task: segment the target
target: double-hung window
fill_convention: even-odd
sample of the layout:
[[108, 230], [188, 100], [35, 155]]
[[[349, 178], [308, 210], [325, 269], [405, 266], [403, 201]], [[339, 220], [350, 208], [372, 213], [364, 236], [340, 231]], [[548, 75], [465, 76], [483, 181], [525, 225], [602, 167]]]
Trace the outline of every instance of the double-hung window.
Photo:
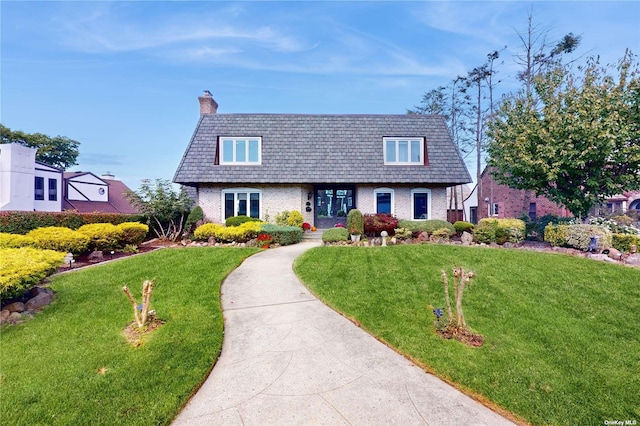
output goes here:
[[44, 200], [44, 177], [40, 177], [36, 176], [35, 179], [35, 188], [34, 199], [37, 200]]
[[257, 165], [261, 164], [261, 146], [262, 138], [258, 137], [222, 137], [220, 140], [220, 164], [225, 165]]
[[384, 165], [420, 165], [424, 164], [424, 138], [383, 138], [384, 152]]
[[228, 189], [222, 191], [224, 214], [225, 219], [230, 217], [242, 215], [256, 218], [260, 218], [261, 191], [247, 188], [239, 188], [237, 189]]

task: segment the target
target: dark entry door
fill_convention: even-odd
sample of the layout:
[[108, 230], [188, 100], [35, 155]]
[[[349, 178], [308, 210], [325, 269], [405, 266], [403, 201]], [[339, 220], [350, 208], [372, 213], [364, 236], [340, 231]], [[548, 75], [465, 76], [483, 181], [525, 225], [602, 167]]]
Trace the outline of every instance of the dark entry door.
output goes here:
[[315, 189], [315, 226], [322, 229], [334, 227], [338, 223], [346, 224], [346, 216], [349, 210], [356, 207], [355, 200], [355, 187], [351, 186], [333, 186], [329, 187], [320, 187]]

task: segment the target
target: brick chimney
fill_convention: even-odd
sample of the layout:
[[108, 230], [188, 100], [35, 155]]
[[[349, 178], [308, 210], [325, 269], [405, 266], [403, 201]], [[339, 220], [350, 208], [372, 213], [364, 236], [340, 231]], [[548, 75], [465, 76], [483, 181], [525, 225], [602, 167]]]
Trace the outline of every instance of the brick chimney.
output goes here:
[[198, 98], [200, 105], [200, 115], [211, 114], [216, 114], [218, 106], [217, 102], [213, 98], [209, 90], [205, 90], [204, 96], [199, 96]]

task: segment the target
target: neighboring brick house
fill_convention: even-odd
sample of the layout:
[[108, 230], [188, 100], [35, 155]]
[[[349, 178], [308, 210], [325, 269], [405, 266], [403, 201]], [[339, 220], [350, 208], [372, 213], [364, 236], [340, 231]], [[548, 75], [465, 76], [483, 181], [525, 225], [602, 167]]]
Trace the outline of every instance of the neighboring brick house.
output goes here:
[[471, 182], [470, 176], [450, 137], [442, 117], [425, 115], [317, 115], [295, 114], [217, 114], [217, 104], [207, 91], [204, 96], [199, 97], [201, 117], [175, 174], [174, 182], [196, 188], [198, 202], [208, 220], [221, 223], [229, 216], [244, 215], [268, 219], [285, 210], [299, 210], [306, 221], [320, 228], [330, 227], [344, 221], [347, 211], [356, 207], [364, 213], [390, 213], [401, 219], [447, 219], [446, 187]]
[[471, 194], [465, 202], [465, 207], [469, 209], [468, 216], [473, 223], [477, 223], [481, 219], [489, 217], [502, 218], [519, 218], [526, 214], [531, 220], [550, 214], [561, 217], [572, 217], [571, 213], [565, 208], [542, 196], [536, 196], [534, 192], [510, 188], [506, 185], [498, 184], [492, 176], [491, 168], [486, 167], [481, 174], [480, 184], [475, 187]]

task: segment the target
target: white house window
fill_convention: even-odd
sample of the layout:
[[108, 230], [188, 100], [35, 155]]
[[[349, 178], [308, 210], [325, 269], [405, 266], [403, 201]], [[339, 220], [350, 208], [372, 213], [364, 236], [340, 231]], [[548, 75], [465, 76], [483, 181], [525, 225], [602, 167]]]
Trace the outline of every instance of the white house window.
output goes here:
[[57, 201], [57, 179], [50, 179], [52, 178], [48, 179], [48, 200], [51, 201]]
[[384, 161], [385, 165], [422, 165], [424, 157], [424, 142], [423, 138], [383, 138], [384, 150]]
[[225, 219], [230, 217], [242, 215], [256, 218], [260, 218], [261, 197], [262, 197], [261, 191], [247, 188], [240, 188], [238, 189], [233, 189], [223, 190], [222, 194], [224, 210], [224, 215]]
[[261, 138], [257, 137], [246, 137], [244, 138], [221, 138], [220, 143], [220, 164], [235, 165], [256, 165], [261, 164]]
[[379, 188], [374, 190], [375, 205], [375, 209], [376, 213], [394, 214], [394, 193], [393, 189], [387, 188]]
[[413, 220], [423, 220], [430, 219], [431, 203], [431, 192], [429, 189], [421, 188], [411, 190], [411, 200], [413, 216]]
[[37, 177], [36, 175], [35, 180], [35, 191], [34, 196], [35, 200], [44, 200], [44, 177]]
[[499, 214], [499, 203], [493, 203], [492, 206], [492, 215], [494, 216], [498, 216]]

